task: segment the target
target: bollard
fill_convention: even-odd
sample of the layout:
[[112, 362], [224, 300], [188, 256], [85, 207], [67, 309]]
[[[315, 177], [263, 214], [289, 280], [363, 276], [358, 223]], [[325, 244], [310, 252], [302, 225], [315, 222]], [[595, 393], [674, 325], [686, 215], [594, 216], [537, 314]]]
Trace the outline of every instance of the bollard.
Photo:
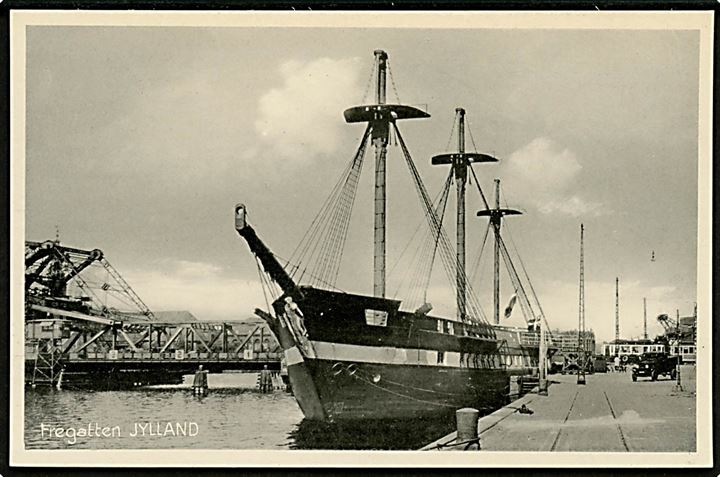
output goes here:
[[538, 394], [543, 396], [547, 396], [548, 394], [548, 380], [546, 379], [539, 379], [538, 382]]
[[520, 396], [521, 388], [520, 377], [516, 375], [510, 377], [510, 381], [509, 396], [510, 402], [516, 399]]
[[678, 363], [676, 366], [676, 383], [673, 390], [677, 392], [682, 392], [683, 390], [681, 376], [681, 367]]
[[457, 435], [457, 443], [467, 443], [465, 450], [476, 443], [478, 451], [480, 447], [478, 436], [478, 430], [479, 410], [472, 408], [463, 408], [456, 411]]

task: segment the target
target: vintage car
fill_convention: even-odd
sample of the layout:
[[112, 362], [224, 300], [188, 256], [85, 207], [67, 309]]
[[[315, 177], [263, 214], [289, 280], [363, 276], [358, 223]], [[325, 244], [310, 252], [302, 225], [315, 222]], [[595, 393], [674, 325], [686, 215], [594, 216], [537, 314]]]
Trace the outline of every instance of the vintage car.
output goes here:
[[639, 363], [632, 368], [632, 380], [637, 381], [638, 377], [649, 377], [655, 382], [660, 375], [669, 376], [673, 381], [676, 377], [676, 367], [678, 363], [678, 357], [669, 355], [661, 352], [653, 352], [651, 353], [644, 353], [640, 358]]

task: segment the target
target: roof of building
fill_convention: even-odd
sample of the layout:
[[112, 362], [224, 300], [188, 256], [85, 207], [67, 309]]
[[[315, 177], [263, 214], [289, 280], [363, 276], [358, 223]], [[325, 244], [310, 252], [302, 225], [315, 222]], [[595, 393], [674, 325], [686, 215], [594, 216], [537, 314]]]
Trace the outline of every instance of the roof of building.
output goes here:
[[155, 321], [163, 323], [184, 323], [198, 321], [198, 320], [193, 314], [188, 311], [181, 310], [179, 311], [154, 311], [153, 314], [155, 317]]

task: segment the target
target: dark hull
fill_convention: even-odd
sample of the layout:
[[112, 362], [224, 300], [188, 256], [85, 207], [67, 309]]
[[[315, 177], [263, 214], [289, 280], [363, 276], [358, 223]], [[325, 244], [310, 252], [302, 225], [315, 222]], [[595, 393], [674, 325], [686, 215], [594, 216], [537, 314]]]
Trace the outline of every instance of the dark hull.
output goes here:
[[[495, 409], [506, 402], [509, 389], [509, 374], [500, 370], [481, 370], [450, 368], [435, 368], [418, 366], [340, 362], [321, 360], [307, 360], [304, 365], [313, 381], [325, 418], [330, 419], [382, 419], [389, 418], [404, 419], [452, 411], [465, 407], [474, 407], [482, 411]], [[294, 390], [298, 387], [294, 382]]]
[[[448, 329], [446, 319], [416, 315], [398, 310], [398, 303], [387, 300], [304, 288], [305, 299], [289, 307], [280, 299], [274, 303], [277, 318], [267, 318], [285, 353], [292, 390], [306, 418], [313, 420], [368, 419], [404, 419], [450, 412], [463, 407], [473, 407], [486, 413], [507, 403], [510, 376], [530, 373], [537, 364], [537, 349], [521, 345], [519, 331], [485, 329], [473, 335], [474, 330], [464, 328], [458, 323]], [[367, 324], [367, 309], [388, 311], [387, 322], [380, 326]]]

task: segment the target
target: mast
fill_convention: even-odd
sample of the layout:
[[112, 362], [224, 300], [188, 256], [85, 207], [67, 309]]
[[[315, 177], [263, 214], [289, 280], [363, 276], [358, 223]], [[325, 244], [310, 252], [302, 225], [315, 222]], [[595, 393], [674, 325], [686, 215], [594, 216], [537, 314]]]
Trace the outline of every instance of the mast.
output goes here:
[[[458, 165], [453, 167], [455, 175], [457, 198], [456, 216], [457, 254], [456, 274], [457, 280], [457, 314], [458, 320], [463, 321], [465, 316], [466, 303], [466, 287], [465, 270], [466, 266], [465, 249], [465, 188], [467, 177], [467, 164], [463, 161], [459, 161]], [[456, 108], [456, 114], [458, 117], [458, 154], [464, 154], [465, 150], [465, 110], [462, 108]]]
[[[385, 297], [386, 253], [386, 158], [389, 133], [389, 121], [382, 121], [373, 125], [372, 140], [375, 150], [375, 178], [374, 203], [374, 295], [378, 297]], [[375, 50], [374, 54], [377, 65], [376, 98], [376, 104], [383, 105], [386, 101], [386, 83], [387, 53], [381, 50]]]
[[[500, 319], [500, 264], [500, 237], [501, 217], [499, 214], [494, 221], [493, 219], [494, 241], [494, 249], [493, 296], [494, 318], [494, 323], [499, 325]], [[499, 179], [495, 179], [495, 207], [498, 211], [500, 207], [500, 183]]]
[[459, 107], [455, 109], [458, 126], [458, 153], [434, 155], [430, 163], [434, 165], [450, 164], [455, 178], [457, 198], [456, 227], [457, 242], [456, 263], [456, 285], [457, 317], [459, 321], [464, 321], [466, 316], [467, 280], [465, 272], [466, 266], [466, 245], [465, 234], [466, 230], [465, 213], [465, 195], [467, 179], [467, 170], [472, 162], [497, 162], [496, 158], [485, 154], [465, 152], [465, 110]]
[[373, 228], [374, 243], [373, 274], [373, 291], [375, 297], [385, 297], [386, 283], [386, 159], [389, 136], [389, 125], [399, 119], [427, 118], [431, 116], [425, 112], [410, 106], [386, 104], [386, 75], [388, 68], [388, 54], [382, 50], [374, 50], [377, 75], [375, 83], [376, 87], [375, 104], [358, 106], [347, 109], [343, 114], [347, 123], [368, 122], [371, 128], [371, 141], [375, 149], [374, 223]]
[[643, 336], [646, 341], [648, 339], [647, 326], [647, 314], [646, 299], [644, 296], [643, 301], [643, 309], [644, 313], [643, 318], [644, 318], [643, 323]]
[[499, 325], [500, 319], [500, 253], [501, 231], [501, 224], [503, 216], [508, 215], [519, 215], [522, 213], [518, 210], [500, 207], [500, 180], [495, 178], [495, 207], [491, 209], [482, 210], [477, 213], [478, 216], [489, 216], [494, 233], [494, 277], [493, 296], [494, 318], [494, 323]]
[[619, 316], [619, 278], [616, 277], [615, 298], [616, 298], [615, 302], [615, 339], [616, 343], [618, 342], [620, 337]]
[[580, 365], [578, 369], [577, 380], [577, 384], [585, 384], [586, 349], [585, 322], [585, 302], [584, 279], [584, 224], [581, 224], [580, 229], [580, 264], [579, 287], [579, 315], [578, 338], [578, 351], [580, 359]]

